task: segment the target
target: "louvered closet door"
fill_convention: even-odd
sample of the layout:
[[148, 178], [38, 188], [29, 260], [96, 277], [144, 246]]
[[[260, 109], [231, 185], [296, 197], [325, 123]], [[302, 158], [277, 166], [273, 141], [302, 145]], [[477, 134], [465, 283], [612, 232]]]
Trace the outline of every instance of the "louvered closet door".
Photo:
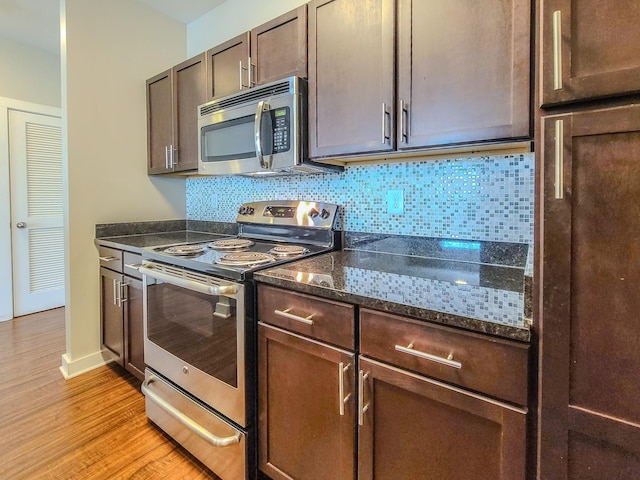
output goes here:
[[11, 185], [12, 243], [14, 298], [14, 317], [64, 305], [64, 248], [61, 125], [60, 118], [14, 111], [9, 112], [9, 130]]

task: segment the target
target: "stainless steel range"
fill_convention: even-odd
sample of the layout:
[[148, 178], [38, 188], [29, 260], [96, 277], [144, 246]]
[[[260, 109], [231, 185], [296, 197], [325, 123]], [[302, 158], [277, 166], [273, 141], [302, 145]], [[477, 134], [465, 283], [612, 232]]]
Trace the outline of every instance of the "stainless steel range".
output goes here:
[[145, 395], [147, 416], [224, 480], [255, 478], [257, 474], [256, 457], [256, 424], [257, 408], [255, 291], [252, 273], [259, 269], [329, 251], [339, 246], [339, 235], [335, 228], [338, 208], [335, 204], [295, 201], [264, 201], [244, 204], [237, 210], [238, 235], [211, 242], [148, 248], [143, 251], [143, 265], [140, 269], [144, 276], [145, 360], [147, 367], [142, 390]]

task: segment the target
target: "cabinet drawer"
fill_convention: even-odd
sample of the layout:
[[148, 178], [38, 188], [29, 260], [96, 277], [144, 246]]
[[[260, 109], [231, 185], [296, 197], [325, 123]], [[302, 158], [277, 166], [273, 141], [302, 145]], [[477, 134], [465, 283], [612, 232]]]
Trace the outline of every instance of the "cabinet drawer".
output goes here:
[[312, 338], [353, 350], [355, 346], [354, 315], [354, 306], [292, 292], [265, 285], [258, 285], [258, 316], [259, 320]]
[[123, 251], [103, 246], [99, 246], [99, 250], [100, 266], [105, 267], [118, 272], [123, 272], [122, 261], [122, 252]]
[[138, 269], [142, 263], [142, 255], [140, 254], [129, 252], [123, 251], [123, 271], [125, 274], [135, 278], [142, 279], [142, 275], [140, 273]]
[[362, 309], [360, 313], [360, 351], [362, 355], [378, 359], [453, 384], [521, 405], [527, 405], [528, 355], [528, 345], [468, 332], [463, 332], [394, 315]]

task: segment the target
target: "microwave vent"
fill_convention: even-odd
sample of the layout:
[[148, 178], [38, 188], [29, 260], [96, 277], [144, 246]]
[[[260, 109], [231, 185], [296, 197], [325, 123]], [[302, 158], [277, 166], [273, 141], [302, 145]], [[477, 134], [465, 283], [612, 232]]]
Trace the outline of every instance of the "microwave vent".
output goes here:
[[292, 81], [288, 80], [286, 81], [252, 88], [236, 94], [206, 103], [200, 107], [200, 116], [205, 116], [220, 110], [243, 104], [249, 103], [255, 101], [286, 93], [294, 93], [294, 86]]

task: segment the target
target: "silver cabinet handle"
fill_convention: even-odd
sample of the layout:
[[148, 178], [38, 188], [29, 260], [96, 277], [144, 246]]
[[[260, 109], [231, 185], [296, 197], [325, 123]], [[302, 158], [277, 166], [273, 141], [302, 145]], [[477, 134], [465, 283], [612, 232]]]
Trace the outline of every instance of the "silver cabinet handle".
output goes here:
[[555, 199], [563, 199], [563, 193], [564, 189], [563, 180], [563, 169], [564, 171], [563, 160], [564, 141], [563, 134], [564, 136], [563, 120], [555, 120], [555, 146], [554, 150], [555, 164], [555, 182], [554, 186], [555, 192]]
[[170, 284], [178, 286], [201, 293], [208, 295], [233, 295], [237, 293], [237, 289], [236, 285], [209, 285], [200, 282], [179, 277], [155, 270], [146, 266], [142, 266], [137, 270], [142, 274]]
[[388, 123], [387, 118], [388, 120], [389, 113], [387, 109], [387, 105], [384, 101], [382, 104], [382, 144], [386, 144], [388, 139], [390, 139], [390, 136], [388, 132], [388, 126], [387, 128]]
[[120, 282], [120, 307], [123, 303], [128, 301], [127, 295], [128, 291], [128, 284], [123, 282]]
[[429, 354], [424, 352], [418, 351], [413, 349], [413, 344], [410, 344], [406, 347], [395, 344], [395, 350], [400, 352], [409, 354], [454, 368], [461, 369], [462, 365], [461, 363], [453, 360], [453, 354], [451, 354], [446, 358], [441, 357]]
[[306, 317], [302, 317], [289, 313], [291, 308], [283, 310], [274, 310], [274, 314], [282, 317], [300, 322], [309, 325], [313, 325], [313, 314], [309, 315]]
[[400, 122], [401, 142], [408, 143], [408, 131], [407, 127], [408, 121], [408, 105], [404, 100], [400, 100]]
[[239, 63], [239, 84], [240, 90], [242, 90], [246, 88], [250, 88], [250, 80], [248, 77], [248, 83], [246, 86], [243, 82], [243, 70], [247, 70], [247, 76], [249, 76], [249, 68], [242, 65], [242, 60], [240, 60]]
[[112, 256], [101, 256], [98, 258], [102, 261], [108, 262], [116, 260], [118, 260], [118, 257]]
[[118, 287], [117, 285], [117, 281], [114, 277], [114, 279], [112, 279], [113, 285], [113, 304], [116, 305], [118, 300], [117, 301], [118, 296], [117, 291]]
[[339, 365], [339, 414], [344, 417], [345, 411], [345, 405], [351, 396], [351, 392], [345, 396], [344, 387], [344, 376], [347, 371], [350, 368], [351, 364], [344, 365], [344, 362], [340, 362]]
[[242, 79], [242, 71], [243, 69], [242, 62], [240, 59], [239, 64], [239, 90], [243, 90], [244, 87]]
[[553, 11], [552, 23], [553, 27], [553, 80], [554, 90], [559, 90], [563, 88], [562, 69], [562, 39], [561, 10]]
[[156, 393], [149, 388], [150, 384], [157, 380], [156, 376], [151, 376], [142, 383], [141, 388], [143, 394], [154, 402], [166, 412], [172, 416], [190, 430], [214, 446], [219, 447], [224, 447], [236, 444], [240, 442], [241, 434], [237, 430], [234, 435], [227, 437], [220, 437], [210, 432], [186, 415], [178, 410]]
[[135, 270], [139, 270], [142, 265], [143, 264], [125, 264], [123, 265], [127, 268], [130, 268]]
[[177, 163], [175, 159], [175, 153], [176, 149], [174, 147], [172, 143], [170, 146], [169, 144], [169, 167], [170, 169], [174, 169]]
[[255, 70], [255, 66], [252, 62], [251, 56], [249, 56], [248, 59], [248, 84], [249, 88], [250, 88], [254, 87], [256, 83], [254, 77]]
[[361, 427], [364, 423], [364, 413], [369, 409], [369, 402], [365, 406], [364, 399], [364, 384], [365, 380], [369, 377], [369, 373], [365, 374], [363, 370], [359, 370], [358, 393], [359, 396], [358, 401], [358, 423]]
[[165, 145], [165, 169], [169, 170], [169, 158], [168, 149], [168, 145]]
[[22, 229], [26, 228], [26, 226], [27, 226], [25, 222], [18, 222], [16, 225], [17, 228]]

